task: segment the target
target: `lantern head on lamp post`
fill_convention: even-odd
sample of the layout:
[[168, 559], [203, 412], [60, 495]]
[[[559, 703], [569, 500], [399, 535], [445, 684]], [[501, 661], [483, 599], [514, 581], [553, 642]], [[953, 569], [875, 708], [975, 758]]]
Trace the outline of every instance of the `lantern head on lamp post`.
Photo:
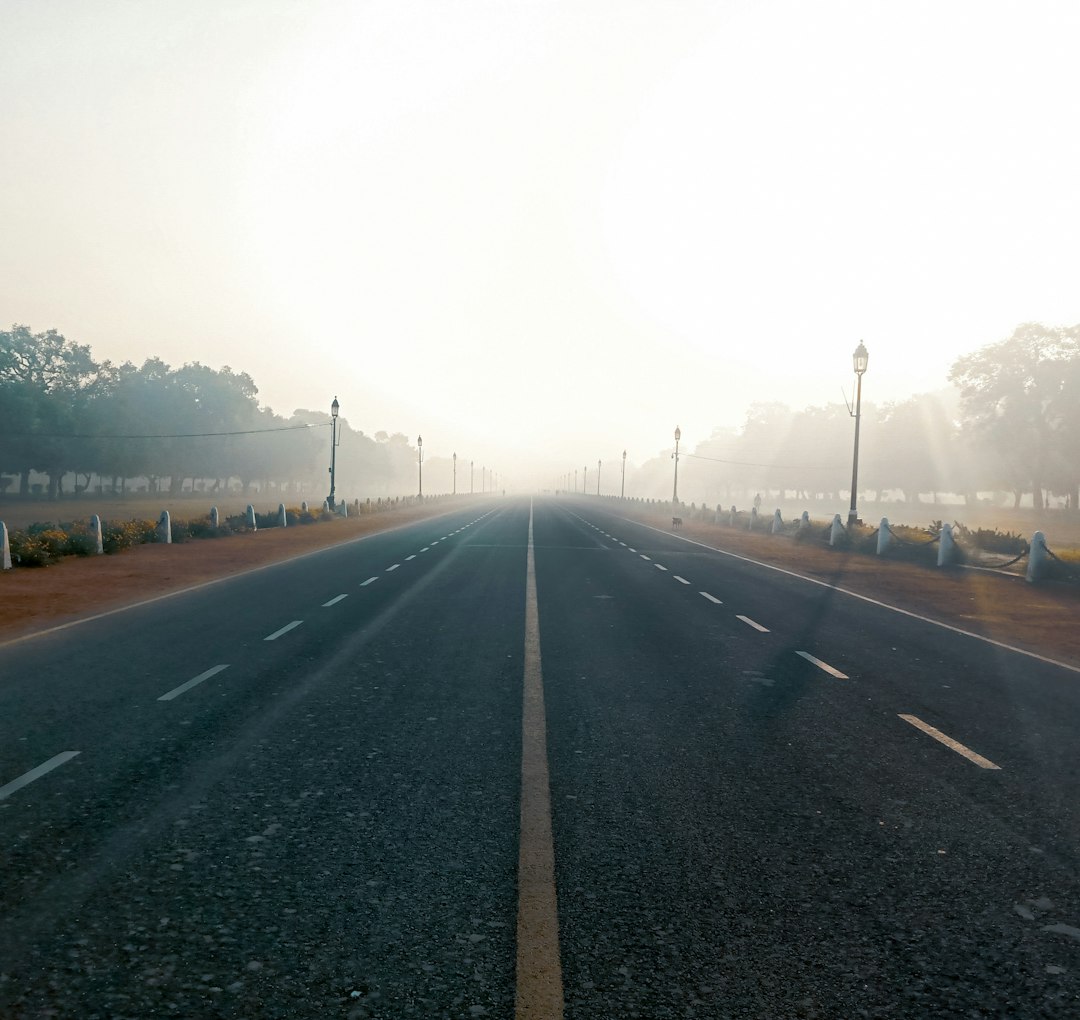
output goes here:
[[855, 412], [854, 410], [855, 424], [853, 464], [850, 504], [848, 518], [848, 526], [851, 527], [858, 523], [857, 502], [858, 464], [861, 415], [861, 382], [868, 365], [868, 351], [861, 341], [853, 353], [853, 366], [857, 378]]
[[340, 406], [336, 395], [331, 406], [332, 441], [331, 444], [331, 464], [329, 469], [330, 477], [330, 490], [327, 502], [328, 507], [333, 511], [335, 508], [335, 488], [336, 448], [337, 444], [336, 427]]

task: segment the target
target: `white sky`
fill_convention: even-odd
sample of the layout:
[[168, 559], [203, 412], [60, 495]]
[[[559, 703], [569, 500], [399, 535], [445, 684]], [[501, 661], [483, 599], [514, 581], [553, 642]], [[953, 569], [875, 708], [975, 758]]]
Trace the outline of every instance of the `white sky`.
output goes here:
[[599, 2], [260, 0], [0, 0], [0, 323], [57, 329], [106, 359], [197, 361], [250, 372], [275, 411], [328, 406], [335, 393], [354, 428], [422, 433], [430, 457], [451, 453], [496, 465], [507, 482], [550, 484], [563, 471], [622, 453], [638, 463], [668, 446], [677, 423], [690, 450], [717, 425], [738, 425], [753, 400], [778, 399], [797, 407], [837, 401], [851, 384], [850, 353], [862, 338], [871, 355], [863, 396], [881, 402], [940, 387], [955, 356], [1008, 335], [1019, 322], [1080, 323], [1079, 4], [1024, 2]]

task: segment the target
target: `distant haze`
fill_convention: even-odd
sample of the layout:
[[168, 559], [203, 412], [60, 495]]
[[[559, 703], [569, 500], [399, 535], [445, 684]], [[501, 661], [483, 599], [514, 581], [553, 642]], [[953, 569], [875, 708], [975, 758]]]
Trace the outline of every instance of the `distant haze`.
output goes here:
[[863, 339], [871, 354], [863, 393], [878, 404], [941, 388], [957, 356], [1008, 336], [1020, 322], [1080, 323], [1080, 134], [1076, 129], [1080, 4], [998, 3], [471, 2], [230, 0], [131, 2], [45, 0], [0, 8], [0, 131], [6, 154], [0, 174], [0, 325], [58, 330], [105, 360], [195, 362], [249, 372], [274, 411], [326, 410], [336, 394], [353, 429], [423, 434], [425, 452], [495, 465], [506, 484], [523, 489], [622, 454], [638, 465], [670, 447], [676, 424], [690, 450], [720, 426], [739, 426], [753, 401], [822, 406], [851, 395], [851, 351]]

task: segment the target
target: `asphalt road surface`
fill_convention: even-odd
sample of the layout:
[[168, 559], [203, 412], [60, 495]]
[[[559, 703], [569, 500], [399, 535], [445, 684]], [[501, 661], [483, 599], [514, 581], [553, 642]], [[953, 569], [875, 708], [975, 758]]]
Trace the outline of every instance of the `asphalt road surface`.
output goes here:
[[1080, 1017], [1079, 673], [621, 518], [618, 500], [484, 500], [450, 514], [0, 648], [0, 1017], [144, 1018], [149, 1017], [642, 1017]]

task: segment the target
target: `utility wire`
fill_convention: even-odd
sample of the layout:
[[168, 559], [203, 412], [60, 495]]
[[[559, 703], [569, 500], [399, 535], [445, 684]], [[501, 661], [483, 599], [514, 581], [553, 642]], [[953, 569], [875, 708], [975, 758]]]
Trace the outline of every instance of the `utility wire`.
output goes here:
[[301, 430], [324, 427], [328, 427], [330, 422], [313, 424], [262, 429], [204, 433], [166, 434], [85, 434], [30, 432], [6, 432], [6, 436], [25, 438], [94, 439], [149, 439], [223, 437]]

